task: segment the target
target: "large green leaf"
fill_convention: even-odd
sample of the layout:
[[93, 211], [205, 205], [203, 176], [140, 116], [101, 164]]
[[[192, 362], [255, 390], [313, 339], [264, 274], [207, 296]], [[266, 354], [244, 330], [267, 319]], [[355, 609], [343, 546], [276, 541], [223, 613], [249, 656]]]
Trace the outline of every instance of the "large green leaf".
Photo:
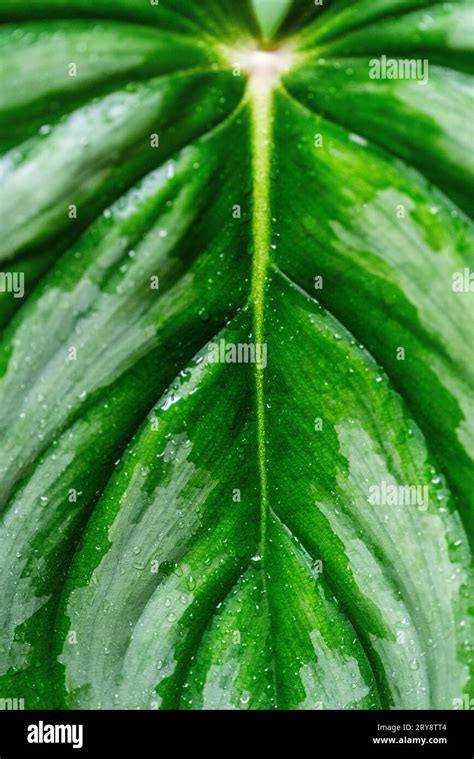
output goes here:
[[[419, 0], [335, 0], [320, 6], [304, 1], [259, 5], [263, 32], [247, 0], [164, 0], [157, 5], [139, 0], [4, 0], [0, 6], [1, 144], [1, 273], [25, 273], [25, 299], [0, 294], [0, 474], [1, 544], [0, 697], [25, 699], [26, 708], [181, 708], [185, 709], [454, 708], [470, 690], [469, 539], [473, 533], [473, 380], [470, 273], [474, 258], [468, 196], [473, 172], [469, 146], [469, 4]], [[371, 61], [382, 56], [429, 61], [429, 79], [370, 79]]]

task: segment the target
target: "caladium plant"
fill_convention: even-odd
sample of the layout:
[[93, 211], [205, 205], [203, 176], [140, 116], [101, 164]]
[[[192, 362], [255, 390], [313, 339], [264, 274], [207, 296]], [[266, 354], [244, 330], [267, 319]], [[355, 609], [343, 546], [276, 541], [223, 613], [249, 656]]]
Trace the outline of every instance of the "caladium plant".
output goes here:
[[473, 365], [470, 344], [472, 237], [468, 198], [473, 175], [470, 135], [470, 3], [429, 0], [298, 0], [254, 5], [248, 0], [2, 0], [0, 8], [1, 191], [0, 496], [0, 698], [32, 708], [330, 709], [455, 708], [470, 702], [470, 539], [472, 535]]

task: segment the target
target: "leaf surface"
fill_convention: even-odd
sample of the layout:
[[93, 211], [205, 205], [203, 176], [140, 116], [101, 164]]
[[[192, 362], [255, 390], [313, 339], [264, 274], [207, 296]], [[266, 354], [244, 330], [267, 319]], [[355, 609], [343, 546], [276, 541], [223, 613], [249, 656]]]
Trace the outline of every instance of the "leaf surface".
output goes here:
[[[469, 691], [471, 622], [469, 604], [473, 477], [472, 293], [452, 286], [474, 264], [468, 190], [473, 184], [468, 152], [470, 91], [466, 3], [387, 0], [327, 3], [322, 9], [300, 1], [279, 7], [281, 21], [256, 14], [249, 2], [167, 0], [158, 4], [106, 0], [4, 0], [0, 13], [0, 61], [4, 82], [0, 123], [2, 235], [0, 253], [3, 271], [24, 271], [27, 285], [23, 302], [0, 294], [0, 545], [0, 696], [25, 698], [27, 708], [318, 709], [450, 708]], [[371, 59], [383, 55], [429, 59], [429, 81], [370, 79]]]

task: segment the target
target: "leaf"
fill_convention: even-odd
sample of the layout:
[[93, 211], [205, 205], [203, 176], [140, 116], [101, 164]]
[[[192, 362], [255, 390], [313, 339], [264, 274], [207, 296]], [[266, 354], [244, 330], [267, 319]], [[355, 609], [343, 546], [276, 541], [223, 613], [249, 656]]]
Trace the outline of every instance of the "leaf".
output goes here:
[[[0, 295], [0, 473], [1, 534], [0, 697], [25, 699], [26, 708], [334, 709], [455, 708], [470, 691], [470, 546], [473, 522], [471, 303], [472, 234], [468, 198], [473, 173], [468, 157], [470, 66], [466, 4], [407, 0], [335, 1], [320, 7], [293, 1], [280, 22], [261, 15], [262, 33], [250, 2], [168, 0], [155, 6], [130, 0], [4, 0], [0, 12], [2, 190], [2, 274], [25, 273], [25, 298]], [[371, 79], [370, 66], [383, 55], [429, 61], [429, 79]]]
[[255, 0], [254, 5], [255, 12], [259, 22], [263, 37], [268, 40], [271, 40], [274, 34], [278, 29], [291, 6], [291, 0], [261, 0]]

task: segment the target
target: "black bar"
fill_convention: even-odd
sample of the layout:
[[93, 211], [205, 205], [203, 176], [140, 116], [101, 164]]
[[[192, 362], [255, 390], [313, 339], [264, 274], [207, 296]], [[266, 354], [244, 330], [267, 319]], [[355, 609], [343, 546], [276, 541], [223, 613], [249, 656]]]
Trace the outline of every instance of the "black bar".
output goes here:
[[[0, 759], [37, 756], [59, 757], [68, 756], [97, 756], [104, 750], [106, 757], [116, 750], [117, 756], [152, 757], [173, 753], [180, 754], [187, 749], [200, 749], [222, 756], [240, 749], [245, 752], [244, 759], [255, 755], [260, 742], [262, 746], [285, 739], [294, 746], [293, 752], [312, 757], [332, 757], [331, 750], [343, 756], [403, 756], [474, 758], [473, 713], [467, 710], [454, 711], [234, 711], [0, 711]], [[58, 742], [50, 743], [50, 737]]]

